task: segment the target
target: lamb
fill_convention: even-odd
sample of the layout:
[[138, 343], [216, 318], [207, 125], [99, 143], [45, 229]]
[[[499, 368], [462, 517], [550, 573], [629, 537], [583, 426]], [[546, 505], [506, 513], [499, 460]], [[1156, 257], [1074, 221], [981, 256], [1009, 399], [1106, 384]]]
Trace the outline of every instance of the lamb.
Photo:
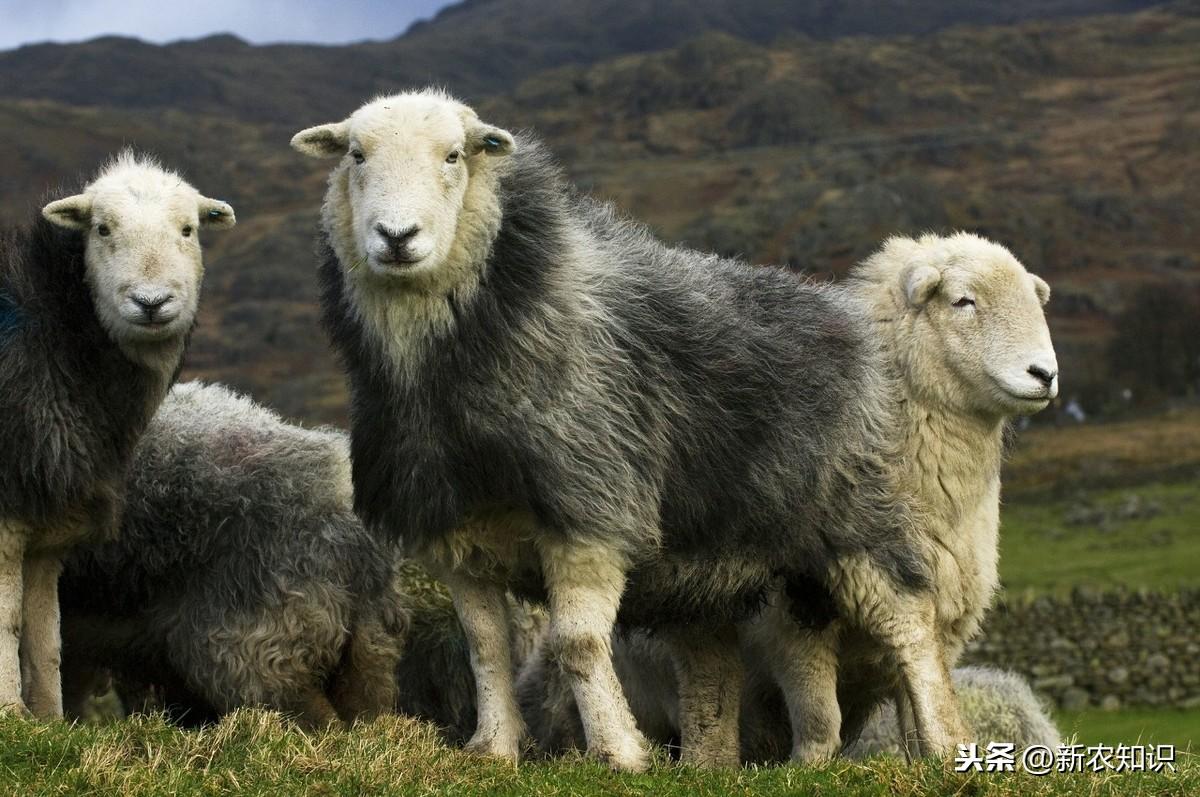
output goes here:
[[302, 726], [317, 727], [392, 711], [396, 693], [395, 671], [408, 620], [393, 585], [397, 562], [393, 547], [370, 536], [353, 513], [348, 439], [335, 430], [307, 430], [284, 422], [273, 412], [218, 385], [189, 382], [174, 387], [138, 443], [130, 470], [125, 514], [118, 539], [79, 547], [68, 557], [61, 585], [66, 686], [84, 687], [98, 668], [112, 668], [124, 684], [155, 684], [167, 689], [168, 702], [183, 704], [196, 719], [246, 706], [262, 706], [293, 714]]
[[139, 436], [175, 378], [195, 317], [203, 270], [198, 230], [233, 226], [236, 218], [229, 204], [204, 197], [178, 176], [150, 159], [127, 151], [108, 163], [80, 194], [49, 203], [31, 226], [0, 233], [0, 452], [0, 682], [0, 707], [45, 718], [61, 717], [60, 640], [57, 586], [63, 553], [79, 541], [111, 535], [117, 527], [126, 466]]
[[352, 452], [356, 509], [371, 528], [386, 530], [447, 583], [466, 631], [479, 701], [472, 751], [516, 759], [523, 731], [511, 675], [505, 589], [549, 601], [549, 644], [580, 706], [590, 753], [621, 770], [642, 769], [647, 755], [611, 664], [613, 626], [656, 629], [672, 645], [682, 678], [684, 758], [711, 766], [735, 762], [740, 669], [734, 625], [757, 612], [767, 591], [782, 583], [797, 615], [826, 616], [835, 610], [882, 640], [912, 695], [924, 753], [945, 753], [966, 736], [932, 626], [933, 594], [917, 535], [888, 468], [892, 389], [865, 320], [842, 290], [807, 283], [781, 268], [760, 268], [663, 244], [607, 206], [576, 194], [540, 144], [481, 121], [472, 109], [434, 90], [380, 97], [341, 122], [309, 128], [294, 136], [292, 146], [310, 157], [338, 157], [322, 209], [321, 270], [323, 321], [347, 372], [352, 398]]
[[[1055, 750], [1062, 740], [1046, 707], [1020, 675], [988, 667], [973, 666], [954, 669], [952, 677], [972, 738], [982, 745], [992, 742], [1012, 742], [1020, 749], [1033, 745], [1044, 745]], [[657, 744], [673, 746], [680, 737], [677, 685], [670, 655], [665, 645], [640, 633], [620, 637], [614, 648], [615, 665], [640, 729]], [[541, 651], [530, 657], [520, 674], [519, 692], [523, 713], [540, 752], [551, 754], [580, 748], [584, 741], [579, 716], [563, 677]], [[753, 661], [743, 696], [741, 756], [746, 763], [776, 764], [787, 760], [792, 748], [792, 732], [785, 704], [768, 673]], [[887, 700], [872, 713], [861, 733], [844, 751], [849, 758], [905, 754], [893, 700]]]

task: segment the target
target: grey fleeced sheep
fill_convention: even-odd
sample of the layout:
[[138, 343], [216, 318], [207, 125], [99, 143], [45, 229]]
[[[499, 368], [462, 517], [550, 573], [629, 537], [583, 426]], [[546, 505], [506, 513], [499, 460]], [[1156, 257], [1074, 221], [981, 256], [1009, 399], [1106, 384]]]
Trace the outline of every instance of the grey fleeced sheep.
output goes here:
[[353, 513], [348, 440], [333, 430], [307, 430], [283, 422], [276, 414], [220, 386], [189, 383], [174, 387], [137, 446], [130, 473], [124, 519], [118, 539], [78, 548], [69, 556], [62, 581], [65, 681], [82, 687], [96, 668], [112, 668], [120, 682], [164, 686], [168, 699], [204, 716], [205, 708], [220, 714], [241, 706], [265, 706], [294, 714], [309, 727], [391, 710], [395, 699], [394, 671], [407, 619], [392, 582], [396, 563], [392, 546], [373, 539]]
[[792, 614], [825, 623], [835, 614], [883, 640], [888, 664], [910, 687], [924, 752], [945, 752], [965, 735], [934, 628], [928, 568], [889, 471], [893, 391], [866, 322], [840, 289], [805, 282], [793, 274], [666, 246], [606, 206], [576, 194], [539, 144], [482, 122], [473, 110], [435, 91], [381, 97], [346, 120], [301, 131], [292, 146], [311, 156], [337, 158], [323, 209], [323, 318], [350, 378], [356, 508], [369, 526], [388, 531], [447, 582], [467, 632], [479, 699], [471, 750], [515, 759], [523, 731], [512, 684], [505, 589], [549, 600], [551, 650], [569, 678], [587, 730], [589, 752], [624, 770], [644, 767], [645, 751], [611, 664], [613, 623], [658, 629], [673, 646], [683, 683], [684, 758], [700, 764], [736, 763], [740, 667], [734, 624], [755, 614], [768, 590], [781, 584]]
[[[920, 512], [935, 589], [935, 624], [944, 649], [945, 666], [953, 668], [964, 645], [976, 632], [997, 584], [1000, 470], [1004, 422], [1016, 414], [1040, 411], [1057, 393], [1057, 366], [1042, 308], [1049, 297], [1049, 286], [1024, 268], [1005, 248], [967, 233], [949, 237], [895, 238], [852, 272], [846, 287], [866, 309], [896, 371], [903, 398], [899, 469], [902, 485]], [[878, 643], [838, 620], [819, 629], [799, 629], [781, 608], [786, 596], [775, 594], [766, 612], [743, 626], [743, 654], [751, 673], [749, 683], [784, 685], [793, 734], [793, 757], [804, 760], [814, 749], [827, 756], [855, 740], [863, 724], [882, 700], [905, 707], [909, 699], [884, 662]], [[645, 695], [651, 708], [674, 696], [655, 695], [651, 684], [661, 679], [662, 650], [654, 651], [652, 641], [634, 637], [617, 652], [639, 662], [626, 667], [623, 683], [630, 695]], [[781, 738], [771, 714], [754, 708], [764, 703], [748, 692], [742, 723], [743, 749], [760, 756]], [[913, 753], [911, 719], [902, 714], [909, 754]], [[539, 694], [536, 672], [526, 677], [525, 692]], [[837, 672], [838, 691], [829, 691], [828, 672]], [[647, 708], [638, 716], [662, 716]]]
[[[954, 667], [965, 644], [976, 633], [998, 583], [999, 496], [1004, 427], [1013, 416], [1041, 411], [1058, 393], [1058, 365], [1042, 307], [1050, 297], [1049, 285], [1028, 271], [1006, 248], [974, 235], [961, 233], [947, 237], [928, 235], [916, 240], [896, 236], [850, 273], [846, 288], [871, 316], [873, 327], [897, 373], [901, 399], [898, 466], [901, 487], [922, 519], [920, 530], [935, 589], [934, 623], [947, 668]], [[918, 753], [910, 703], [918, 697], [896, 679], [877, 640], [838, 620], [820, 630], [798, 631], [774, 604], [743, 629], [750, 660], [770, 672], [786, 693], [795, 735], [795, 758], [815, 749], [828, 756], [853, 739], [878, 702], [890, 698], [899, 706], [910, 754]], [[840, 682], [837, 693], [822, 688], [835, 668]], [[789, 654], [803, 647], [810, 652], [798, 658]]]
[[229, 205], [204, 197], [175, 174], [127, 151], [103, 168], [82, 193], [47, 204], [33, 226], [0, 234], [0, 469], [0, 707], [52, 718], [62, 714], [59, 650], [58, 577], [64, 552], [81, 540], [111, 535], [117, 527], [126, 467], [138, 438], [174, 379], [194, 321], [203, 270], [198, 229], [233, 225], [235, 216]]

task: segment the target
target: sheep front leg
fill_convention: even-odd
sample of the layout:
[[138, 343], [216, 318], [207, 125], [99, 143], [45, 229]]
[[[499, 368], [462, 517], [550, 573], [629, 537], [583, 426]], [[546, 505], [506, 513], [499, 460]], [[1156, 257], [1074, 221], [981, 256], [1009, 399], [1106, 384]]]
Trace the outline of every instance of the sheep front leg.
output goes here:
[[836, 622], [819, 629], [801, 627], [781, 604], [785, 600], [782, 594], [776, 592], [762, 614], [746, 625], [746, 635], [758, 660], [766, 662], [774, 680], [783, 693], [792, 728], [792, 760], [806, 765], [831, 759], [840, 750], [842, 717], [837, 692], [838, 670], [838, 627]]
[[549, 654], [564, 672], [574, 693], [587, 740], [589, 754], [622, 771], [643, 771], [648, 765], [646, 742], [637, 728], [612, 663], [612, 634], [619, 602], [624, 589], [627, 565], [625, 557], [617, 552], [597, 546], [587, 547], [561, 540], [541, 540], [540, 549], [543, 572], [550, 599], [550, 626], [547, 642]]
[[682, 747], [681, 762], [703, 768], [733, 768], [740, 764], [739, 716], [744, 671], [734, 627], [727, 626], [717, 629], [708, 628], [689, 632], [681, 631], [670, 634], [667, 638], [679, 683], [679, 715]]
[[895, 702], [899, 748], [909, 762], [920, 756], [916, 724], [911, 702], [908, 697], [906, 689], [902, 687], [896, 690]]
[[444, 577], [468, 642], [472, 670], [475, 678], [477, 702], [477, 729], [465, 747], [469, 752], [518, 761], [524, 726], [515, 697], [509, 634], [508, 604], [504, 587], [460, 572], [448, 574]]
[[25, 702], [38, 719], [57, 719], [63, 717], [63, 706], [61, 672], [61, 636], [58, 582], [62, 567], [61, 557], [56, 554], [27, 555], [24, 560], [22, 615], [21, 654]]

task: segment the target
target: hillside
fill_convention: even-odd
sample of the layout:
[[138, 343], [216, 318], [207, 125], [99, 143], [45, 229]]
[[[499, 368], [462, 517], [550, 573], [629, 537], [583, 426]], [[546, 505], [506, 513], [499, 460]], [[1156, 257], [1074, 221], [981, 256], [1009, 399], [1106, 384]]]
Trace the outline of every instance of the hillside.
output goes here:
[[1200, 204], [1193, 199], [1200, 170], [1200, 7], [1194, 0], [1125, 13], [1078, 16], [1082, 10], [1123, 11], [1146, 3], [865, 3], [625, 2], [593, 0], [534, 6], [534, 0], [476, 0], [451, 9], [394, 41], [345, 47], [250, 46], [229, 37], [158, 47], [110, 38], [73, 46], [47, 45], [0, 53], [0, 124], [9, 145], [0, 167], [0, 221], [23, 219], [49, 187], [71, 182], [125, 143], [149, 149], [184, 170], [205, 192], [233, 202], [241, 223], [231, 234], [209, 240], [207, 295], [188, 375], [224, 380], [299, 418], [344, 420], [342, 381], [316, 327], [312, 240], [326, 166], [294, 155], [285, 143], [297, 127], [342, 117], [370, 93], [438, 79], [477, 104], [492, 121], [544, 135], [583, 189], [613, 199], [669, 240], [837, 276], [889, 233], [966, 228], [1000, 239], [1056, 287], [1050, 313], [1067, 394], [1096, 392], [1108, 377], [1100, 353], [1131, 287], [1143, 283], [1200, 284]]

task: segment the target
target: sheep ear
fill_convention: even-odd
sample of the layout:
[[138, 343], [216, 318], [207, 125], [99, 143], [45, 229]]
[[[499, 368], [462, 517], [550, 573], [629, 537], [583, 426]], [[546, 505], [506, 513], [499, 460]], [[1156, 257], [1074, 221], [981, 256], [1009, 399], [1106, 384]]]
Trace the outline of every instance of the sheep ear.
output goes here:
[[48, 221], [59, 226], [72, 229], [86, 229], [90, 226], [92, 211], [92, 201], [89, 195], [80, 194], [49, 203], [42, 210], [42, 214]]
[[1043, 279], [1036, 275], [1030, 274], [1034, 285], [1035, 292], [1041, 305], [1045, 306], [1051, 298], [1051, 289], [1048, 283]]
[[327, 158], [343, 155], [347, 150], [349, 142], [349, 124], [344, 121], [338, 123], [322, 125], [305, 129], [294, 135], [290, 142], [293, 149], [303, 154], [316, 158]]
[[233, 208], [226, 202], [201, 196], [199, 200], [199, 205], [198, 209], [200, 225], [205, 228], [222, 229], [232, 227], [237, 223]]
[[491, 155], [503, 156], [511, 154], [515, 148], [515, 142], [513, 136], [504, 129], [480, 123], [472, 127], [467, 133], [466, 150], [472, 155], [481, 152]]
[[935, 293], [942, 279], [940, 271], [932, 266], [924, 265], [917, 265], [906, 270], [902, 280], [902, 287], [910, 305], [914, 307], [923, 306]]

